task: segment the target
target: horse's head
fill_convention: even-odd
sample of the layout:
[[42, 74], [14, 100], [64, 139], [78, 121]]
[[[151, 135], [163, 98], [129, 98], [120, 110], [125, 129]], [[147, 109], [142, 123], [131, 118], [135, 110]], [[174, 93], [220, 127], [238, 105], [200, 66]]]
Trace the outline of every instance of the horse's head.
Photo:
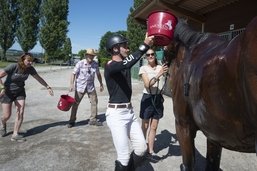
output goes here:
[[162, 60], [162, 63], [164, 63], [168, 65], [169, 67], [173, 59], [175, 59], [176, 47], [176, 46], [175, 42], [172, 41], [169, 45], [165, 46], [164, 45], [163, 51], [164, 49], [164, 56]]
[[[168, 75], [170, 75], [169, 79], [167, 83], [169, 85], [166, 87], [172, 87], [171, 85], [173, 81], [174, 76], [176, 75], [178, 70], [186, 57], [189, 51], [188, 49], [199, 41], [201, 37], [199, 33], [192, 30], [187, 23], [187, 21], [183, 19], [179, 19], [175, 29], [174, 35], [174, 39], [172, 40], [170, 44], [164, 47], [164, 57], [162, 63], [166, 63], [169, 67]], [[167, 92], [172, 91], [170, 90], [166, 90]], [[168, 94], [170, 93], [165, 93]]]
[[170, 65], [173, 61], [174, 61], [177, 67], [184, 61], [185, 57], [185, 56], [189, 56], [192, 54], [192, 50], [197, 46], [206, 40], [211, 34], [209, 33], [204, 33], [195, 31], [187, 22], [187, 20], [180, 17], [174, 31], [174, 37], [170, 44], [164, 47], [164, 56], [163, 63], [167, 63], [169, 67]]
[[181, 61], [184, 57], [181, 55], [183, 54], [179, 52], [182, 48], [183, 50], [185, 49], [180, 47], [188, 47], [192, 45], [198, 40], [199, 40], [199, 34], [193, 30], [192, 30], [188, 24], [186, 19], [183, 19], [181, 18], [179, 19], [174, 32], [174, 37], [170, 44], [164, 47], [164, 57], [162, 63], [167, 63], [169, 67], [171, 63], [171, 62], [178, 57], [180, 58], [179, 61]]
[[184, 54], [185, 48], [179, 41], [177, 41], [174, 39], [169, 45], [165, 46], [164, 46], [163, 50], [164, 48], [164, 56], [162, 60], [162, 64], [163, 63], [167, 64], [168, 67], [170, 67], [172, 63], [176, 63], [178, 67], [180, 62], [181, 63], [182, 62], [184, 58]]

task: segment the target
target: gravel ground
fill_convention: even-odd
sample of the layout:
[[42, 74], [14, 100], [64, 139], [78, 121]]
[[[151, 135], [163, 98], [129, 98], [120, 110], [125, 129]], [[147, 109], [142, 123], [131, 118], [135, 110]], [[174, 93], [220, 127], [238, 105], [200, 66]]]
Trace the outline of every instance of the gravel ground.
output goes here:
[[[13, 109], [13, 115], [8, 122], [7, 128], [8, 132], [8, 136], [0, 138], [0, 170], [3, 171], [96, 171], [110, 171], [114, 170], [114, 162], [116, 158], [116, 153], [113, 145], [110, 131], [106, 124], [104, 116], [108, 99], [107, 89], [103, 92], [99, 92], [99, 84], [96, 80], [99, 101], [98, 108], [98, 118], [103, 122], [103, 126], [99, 127], [87, 125], [90, 114], [90, 104], [87, 96], [82, 101], [78, 111], [76, 126], [70, 129], [66, 127], [70, 112], [64, 112], [57, 109], [57, 104], [61, 94], [68, 94], [73, 96], [73, 93], [68, 93], [69, 80], [72, 69], [69, 67], [51, 66], [53, 67], [36, 67], [39, 73], [53, 88], [55, 94], [52, 98], [47, 92], [46, 89], [30, 76], [26, 83], [27, 96], [24, 122], [22, 126], [22, 132], [26, 137], [27, 141], [23, 143], [11, 142], [10, 139], [14, 123], [15, 109]], [[151, 163], [147, 161], [144, 164], [138, 171], [180, 171], [179, 166], [182, 160], [181, 156], [179, 143], [177, 142], [176, 138], [171, 98], [165, 96], [165, 115], [160, 121], [156, 138], [155, 151], [161, 159], [156, 163]], [[256, 154], [252, 154], [235, 152], [223, 149], [221, 161], [221, 169], [224, 171], [253, 171], [257, 170]], [[202, 133], [198, 132], [195, 142], [196, 146], [196, 171], [203, 171], [205, 164], [206, 140]], [[132, 102], [135, 112], [139, 113], [139, 107], [143, 85], [141, 81], [133, 80], [133, 91]]]

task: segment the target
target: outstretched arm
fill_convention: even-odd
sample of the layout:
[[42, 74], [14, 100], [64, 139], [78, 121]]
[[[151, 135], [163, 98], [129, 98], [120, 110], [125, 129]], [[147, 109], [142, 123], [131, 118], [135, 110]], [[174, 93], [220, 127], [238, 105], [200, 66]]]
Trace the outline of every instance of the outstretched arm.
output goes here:
[[32, 75], [40, 84], [47, 88], [49, 94], [52, 96], [54, 95], [52, 88], [46, 83], [44, 79], [37, 74], [33, 75]]
[[145, 37], [144, 43], [139, 46], [138, 50], [131, 54], [122, 61], [118, 62], [109, 62], [108, 61], [107, 66], [109, 66], [109, 70], [110, 74], [117, 73], [115, 72], [120, 72], [120, 70], [131, 68], [146, 52], [153, 44], [154, 40], [154, 36], [150, 36], [148, 37], [146, 33], [146, 39]]

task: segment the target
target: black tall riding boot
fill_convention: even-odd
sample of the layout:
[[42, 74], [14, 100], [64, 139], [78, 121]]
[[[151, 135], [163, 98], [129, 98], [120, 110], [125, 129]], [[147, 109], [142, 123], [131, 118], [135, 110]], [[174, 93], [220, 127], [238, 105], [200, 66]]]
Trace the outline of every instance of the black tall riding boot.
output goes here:
[[116, 160], [115, 163], [115, 171], [128, 171], [128, 167], [127, 166], [123, 166], [120, 162], [121, 161]]
[[143, 163], [145, 159], [145, 154], [144, 156], [140, 156], [136, 155], [133, 151], [130, 156], [130, 158], [128, 166], [128, 171], [135, 171], [136, 169], [136, 168], [140, 167]]
[[135, 169], [138, 167], [140, 167], [142, 165], [146, 158], [145, 159], [145, 155], [141, 156], [139, 156], [134, 153], [133, 154], [133, 158]]
[[134, 161], [133, 156], [134, 152], [133, 151], [130, 155], [130, 157], [128, 165], [128, 171], [135, 171]]

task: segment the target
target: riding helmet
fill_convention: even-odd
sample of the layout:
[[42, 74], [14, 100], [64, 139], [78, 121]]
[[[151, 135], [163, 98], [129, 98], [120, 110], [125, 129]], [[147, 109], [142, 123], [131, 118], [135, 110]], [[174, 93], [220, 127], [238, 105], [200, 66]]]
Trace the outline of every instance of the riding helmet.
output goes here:
[[110, 36], [107, 40], [106, 47], [107, 51], [111, 53], [112, 52], [112, 48], [117, 45], [124, 43], [127, 43], [128, 41], [125, 37], [119, 34], [114, 34]]

